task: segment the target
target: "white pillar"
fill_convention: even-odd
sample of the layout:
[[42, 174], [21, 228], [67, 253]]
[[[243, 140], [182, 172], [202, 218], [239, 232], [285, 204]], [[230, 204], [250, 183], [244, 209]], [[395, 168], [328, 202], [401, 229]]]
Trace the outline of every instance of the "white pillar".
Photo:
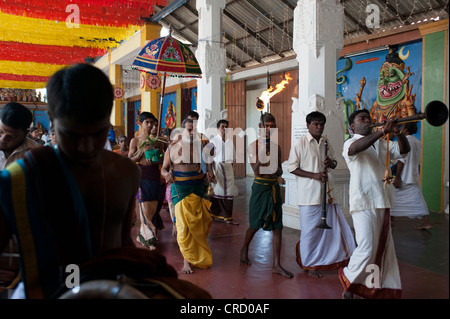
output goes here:
[[218, 120], [222, 118], [222, 84], [226, 74], [226, 53], [225, 48], [221, 45], [222, 39], [222, 30], [221, 26], [222, 20], [222, 13], [225, 6], [225, 0], [196, 0], [196, 7], [199, 15], [198, 28], [198, 47], [195, 54], [202, 71], [202, 78], [197, 79], [197, 111], [200, 117], [198, 127], [199, 132], [205, 132], [210, 127], [215, 127]]
[[[343, 47], [343, 28], [344, 10], [338, 0], [299, 0], [294, 11], [294, 32], [293, 47], [299, 63], [299, 98], [293, 98], [292, 112], [292, 127], [291, 136], [292, 146], [299, 137], [307, 132], [306, 123], [306, 115], [313, 111], [318, 111], [324, 113], [327, 119], [324, 135], [327, 135], [330, 144], [334, 150], [335, 158], [338, 162], [338, 169], [333, 171], [335, 186], [334, 193], [336, 202], [340, 204], [344, 212], [348, 202], [346, 198], [348, 193], [344, 188], [348, 179], [348, 171], [341, 155], [344, 138], [344, 116], [342, 106], [336, 102], [336, 62]], [[286, 226], [299, 229], [298, 207], [296, 202], [298, 189], [297, 191], [295, 176], [286, 171], [286, 161], [283, 165], [283, 177], [286, 181], [285, 203], [283, 207], [284, 214], [283, 219]]]

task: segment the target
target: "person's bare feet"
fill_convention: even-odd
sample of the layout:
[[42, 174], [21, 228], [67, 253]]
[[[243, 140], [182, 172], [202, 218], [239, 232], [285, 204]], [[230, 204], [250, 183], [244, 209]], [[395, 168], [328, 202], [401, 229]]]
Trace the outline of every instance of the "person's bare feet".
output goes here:
[[193, 272], [192, 268], [190, 264], [187, 260], [184, 260], [183, 268], [181, 269], [181, 273], [186, 274], [192, 274]]
[[242, 248], [241, 250], [240, 257], [240, 264], [245, 265], [251, 265], [251, 263], [248, 257], [248, 251], [246, 249]]
[[292, 278], [294, 277], [293, 273], [290, 272], [283, 268], [284, 267], [278, 266], [274, 266], [272, 270], [273, 273], [280, 274], [287, 278]]
[[319, 271], [311, 270], [304, 270], [304, 272], [308, 274], [310, 276], [314, 278], [321, 278], [323, 277], [321, 273]]

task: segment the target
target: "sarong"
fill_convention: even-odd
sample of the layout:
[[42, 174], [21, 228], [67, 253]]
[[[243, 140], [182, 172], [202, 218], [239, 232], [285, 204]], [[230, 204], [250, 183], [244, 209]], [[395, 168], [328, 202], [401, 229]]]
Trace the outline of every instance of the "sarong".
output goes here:
[[175, 214], [177, 234], [177, 241], [181, 252], [185, 260], [194, 266], [205, 269], [209, 267], [212, 263], [212, 254], [207, 239], [212, 223], [212, 219], [210, 215], [210, 210], [211, 202], [205, 199], [205, 191], [204, 174], [195, 172], [181, 172], [173, 171], [175, 178], [175, 183], [171, 184], [172, 197], [175, 207]]
[[17, 237], [20, 254], [21, 277], [24, 284], [26, 298], [53, 298], [58, 288], [63, 285], [68, 274], [65, 270], [67, 265], [72, 264], [80, 265], [92, 257], [92, 253], [89, 224], [84, 202], [76, 181], [68, 168], [60, 156], [58, 150], [50, 147], [41, 147], [26, 153], [25, 158], [13, 163], [0, 173], [0, 212], [5, 214], [12, 232]]
[[300, 240], [296, 247], [297, 262], [301, 269], [306, 270], [329, 271], [338, 269], [347, 265], [351, 255], [356, 248], [353, 234], [348, 224], [343, 215], [339, 205], [335, 204], [327, 204], [327, 223], [332, 229], [327, 229], [315, 228], [321, 223], [322, 211], [322, 205], [299, 206], [299, 211], [301, 231]]
[[249, 228], [256, 229], [262, 228], [264, 230], [270, 231], [274, 229], [283, 229], [282, 214], [282, 201], [278, 179], [257, 178], [254, 179], [252, 187], [252, 192], [249, 205]]
[[157, 240], [156, 233], [156, 228], [152, 221], [158, 206], [158, 201], [160, 197], [161, 186], [160, 179], [160, 171], [158, 165], [142, 165], [138, 165], [141, 169], [141, 181], [138, 196], [138, 207], [140, 222], [140, 227], [137, 239], [140, 243], [146, 247], [154, 246]]
[[426, 215], [429, 215], [428, 207], [424, 199], [422, 191], [420, 185], [412, 184], [403, 184], [402, 182], [401, 188], [393, 188], [393, 206], [391, 209], [391, 216], [398, 217], [421, 218]]
[[234, 186], [234, 173], [232, 163], [215, 163], [214, 168], [214, 173], [217, 182], [214, 186], [214, 195], [212, 196], [211, 215], [212, 217], [228, 221], [232, 220], [233, 198]]
[[158, 165], [142, 165], [138, 165], [141, 169], [141, 179], [139, 195], [139, 202], [152, 201], [158, 201], [160, 193], [160, 171]]
[[357, 211], [352, 213], [352, 217], [355, 230], [357, 247], [351, 256], [348, 266], [339, 270], [339, 277], [344, 289], [352, 293], [368, 299], [397, 299], [401, 298], [401, 283], [399, 271], [390, 224], [390, 216], [389, 209], [378, 209], [374, 210]]

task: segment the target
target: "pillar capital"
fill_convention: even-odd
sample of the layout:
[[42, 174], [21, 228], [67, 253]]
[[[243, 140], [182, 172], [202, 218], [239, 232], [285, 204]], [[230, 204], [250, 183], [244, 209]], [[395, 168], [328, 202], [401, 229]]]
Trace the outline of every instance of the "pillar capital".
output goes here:
[[196, 9], [199, 10], [202, 8], [206, 8], [214, 6], [223, 10], [224, 9], [226, 4], [225, 0], [197, 0], [196, 3]]
[[344, 19], [343, 21], [344, 13], [343, 7], [338, 0], [304, 0], [298, 3], [294, 11], [294, 37], [293, 42], [294, 50], [299, 57], [300, 50], [310, 49], [317, 59], [321, 48], [326, 45], [334, 47], [337, 52], [342, 50], [344, 41], [343, 37]]

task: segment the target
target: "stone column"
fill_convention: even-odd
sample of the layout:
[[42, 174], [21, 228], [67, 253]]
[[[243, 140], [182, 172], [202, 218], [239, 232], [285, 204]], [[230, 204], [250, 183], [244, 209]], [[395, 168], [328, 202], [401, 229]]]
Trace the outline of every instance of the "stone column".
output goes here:
[[199, 15], [198, 28], [198, 47], [195, 54], [202, 71], [202, 78], [196, 80], [198, 89], [197, 98], [197, 111], [199, 114], [198, 130], [205, 133], [209, 127], [215, 128], [218, 120], [221, 119], [223, 88], [223, 81], [226, 75], [226, 53], [225, 49], [222, 45], [222, 31], [221, 27], [222, 21], [222, 13], [225, 6], [225, 0], [196, 0], [196, 6]]
[[[292, 115], [292, 127], [291, 136], [292, 146], [299, 137], [307, 132], [306, 123], [306, 115], [313, 111], [318, 111], [324, 113], [327, 119], [324, 135], [327, 135], [329, 143], [334, 151], [335, 158], [338, 162], [338, 168], [331, 173], [336, 176], [334, 191], [336, 202], [343, 206], [348, 206], [346, 197], [347, 193], [345, 186], [348, 182], [348, 170], [341, 154], [344, 140], [344, 120], [343, 107], [336, 102], [336, 62], [343, 47], [343, 26], [344, 10], [338, 0], [303, 0], [298, 3], [294, 11], [294, 32], [293, 47], [299, 63], [299, 88], [298, 99], [293, 96]], [[284, 222], [286, 226], [299, 229], [298, 207], [296, 201], [297, 190], [295, 177], [286, 170], [287, 161], [283, 165], [283, 177], [286, 181], [285, 203], [283, 207], [284, 215]]]

